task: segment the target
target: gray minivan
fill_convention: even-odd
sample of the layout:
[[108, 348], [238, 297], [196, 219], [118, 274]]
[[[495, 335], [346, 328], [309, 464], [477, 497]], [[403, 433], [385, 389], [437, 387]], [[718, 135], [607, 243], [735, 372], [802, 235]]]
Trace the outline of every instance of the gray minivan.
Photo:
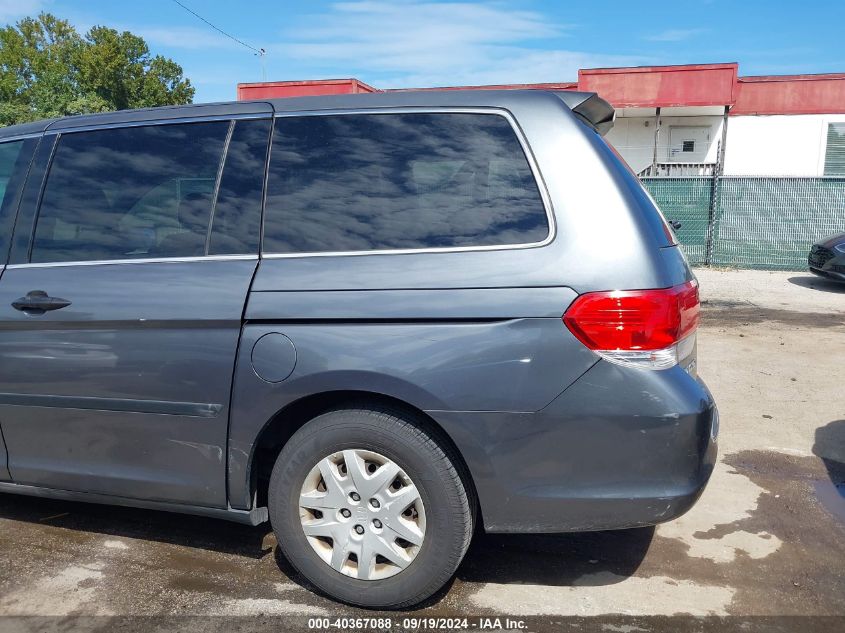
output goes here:
[[696, 372], [697, 285], [673, 234], [641, 184], [600, 136], [613, 124], [613, 108], [591, 93], [524, 91], [422, 91], [197, 105], [80, 116], [0, 129], [0, 491], [198, 514], [256, 525], [269, 519], [285, 557], [312, 585], [340, 601], [369, 607], [400, 608], [417, 604], [444, 586], [461, 562], [476, 526], [490, 532], [556, 532], [636, 527], [673, 519], [691, 507], [708, 481], [715, 459], [718, 416], [711, 396]]

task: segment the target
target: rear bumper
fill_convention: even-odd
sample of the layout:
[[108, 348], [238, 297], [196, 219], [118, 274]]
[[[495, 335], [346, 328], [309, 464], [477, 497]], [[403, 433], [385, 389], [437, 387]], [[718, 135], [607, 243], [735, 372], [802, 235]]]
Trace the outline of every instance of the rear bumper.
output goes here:
[[457, 444], [470, 468], [479, 497], [485, 530], [492, 532], [558, 532], [615, 529], [651, 525], [674, 519], [688, 510], [700, 496], [712, 472], [717, 455], [718, 413], [707, 387], [678, 367], [661, 371], [625, 368], [601, 361], [544, 409], [535, 413], [492, 412], [431, 412]]

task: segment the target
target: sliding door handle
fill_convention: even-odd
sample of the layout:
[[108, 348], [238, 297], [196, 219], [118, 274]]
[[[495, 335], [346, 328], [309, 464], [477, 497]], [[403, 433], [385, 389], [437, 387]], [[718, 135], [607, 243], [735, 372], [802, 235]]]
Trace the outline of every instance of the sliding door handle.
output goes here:
[[71, 305], [71, 302], [62, 298], [48, 296], [46, 292], [41, 290], [34, 290], [29, 292], [26, 296], [13, 301], [11, 305], [17, 310], [32, 314], [42, 314], [46, 312], [63, 308]]

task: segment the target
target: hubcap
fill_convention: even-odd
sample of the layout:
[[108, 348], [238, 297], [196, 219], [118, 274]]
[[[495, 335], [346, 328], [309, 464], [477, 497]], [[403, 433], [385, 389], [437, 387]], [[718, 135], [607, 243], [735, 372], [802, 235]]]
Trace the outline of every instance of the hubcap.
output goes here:
[[306, 477], [301, 490], [299, 508], [302, 529], [311, 547], [324, 562], [345, 575], [364, 580], [377, 580], [390, 577], [406, 569], [419, 552], [425, 537], [425, 510], [418, 490], [408, 475], [393, 461], [375, 452], [359, 449], [351, 449], [329, 455], [318, 462]]

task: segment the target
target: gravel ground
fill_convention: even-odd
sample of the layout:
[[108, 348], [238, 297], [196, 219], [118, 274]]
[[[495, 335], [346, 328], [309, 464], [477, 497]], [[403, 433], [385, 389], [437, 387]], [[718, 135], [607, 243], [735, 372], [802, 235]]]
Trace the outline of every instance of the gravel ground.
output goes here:
[[[845, 489], [834, 485], [845, 481], [845, 395], [842, 367], [845, 356], [845, 287], [800, 273], [699, 270], [704, 320], [699, 335], [699, 371], [712, 389], [721, 410], [720, 463], [702, 499], [686, 516], [656, 528], [583, 534], [530, 536], [478, 535], [452, 584], [413, 615], [593, 616], [598, 615], [658, 616], [674, 614], [740, 616], [845, 615]], [[339, 605], [312, 593], [278, 554], [274, 538], [266, 527], [251, 528], [214, 520], [145, 511], [0, 495], [0, 551], [4, 556], [0, 578], [0, 615], [259, 615], [340, 616], [373, 615]], [[0, 628], [45, 628], [28, 620], [0, 620]]]

